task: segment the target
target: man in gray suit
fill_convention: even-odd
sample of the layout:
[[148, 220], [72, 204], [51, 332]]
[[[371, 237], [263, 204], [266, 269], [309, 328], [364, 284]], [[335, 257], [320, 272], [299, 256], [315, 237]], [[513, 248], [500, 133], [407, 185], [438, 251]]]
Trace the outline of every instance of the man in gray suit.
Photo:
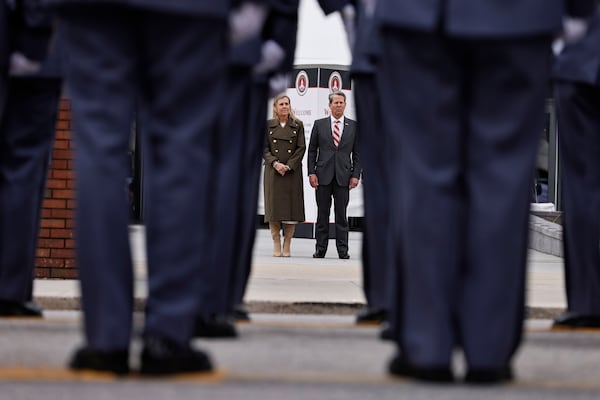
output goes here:
[[386, 146], [396, 153], [387, 159], [386, 169], [395, 172], [379, 183], [389, 189], [393, 246], [403, 248], [396, 262], [397, 297], [393, 311], [397, 325], [398, 352], [388, 368], [391, 374], [424, 380], [453, 381], [452, 354], [457, 347], [464, 352], [467, 370], [465, 381], [472, 383], [494, 383], [512, 380], [511, 360], [520, 343], [524, 310], [524, 295], [528, 224], [529, 196], [538, 141], [543, 128], [543, 111], [550, 73], [550, 45], [554, 34], [560, 29], [564, 11], [574, 17], [587, 17], [592, 11], [592, 0], [524, 0], [518, 1], [492, 0], [378, 0], [376, 15], [382, 27], [383, 50], [377, 77], [382, 109], [384, 137], [383, 143], [369, 142], [373, 146]]
[[340, 91], [329, 94], [329, 105], [331, 112], [331, 116], [315, 121], [311, 134], [308, 150], [308, 171], [310, 185], [315, 189], [318, 212], [316, 227], [316, 250], [312, 257], [317, 258], [323, 258], [327, 251], [329, 236], [329, 216], [332, 198], [334, 202], [337, 253], [340, 259], [349, 259], [348, 248], [348, 231], [347, 208], [349, 200], [349, 191], [358, 185], [362, 170], [359, 153], [356, 148], [356, 122], [344, 116], [346, 104], [346, 95]]
[[567, 302], [567, 311], [554, 320], [554, 326], [571, 328], [584, 327], [600, 327], [600, 232], [598, 228], [600, 223], [600, 9], [589, 24], [588, 34], [580, 41], [571, 45], [567, 44], [556, 60], [553, 75], [555, 79], [554, 93], [557, 110], [562, 180], [562, 189], [564, 217], [563, 233], [565, 256], [565, 267]]
[[210, 233], [204, 224], [209, 218], [212, 192], [198, 182], [211, 182], [211, 167], [214, 161], [211, 145], [218, 126], [226, 81], [227, 19], [230, 8], [230, 1], [194, 0], [102, 0], [91, 2], [84, 0], [46, 0], [59, 4], [69, 57], [66, 75], [72, 102], [77, 184], [76, 245], [84, 315], [85, 345], [75, 353], [69, 366], [77, 370], [99, 370], [122, 374], [127, 373], [132, 329], [133, 292], [133, 274], [128, 237], [128, 208], [125, 186], [128, 169], [128, 145], [134, 113], [139, 108], [146, 159], [146, 200], [151, 206], [146, 216], [146, 232], [148, 255], [148, 287], [140, 367], [143, 374], [168, 374], [211, 370], [212, 366], [207, 354], [191, 345], [199, 304], [199, 293], [210, 283], [204, 261], [209, 253]]

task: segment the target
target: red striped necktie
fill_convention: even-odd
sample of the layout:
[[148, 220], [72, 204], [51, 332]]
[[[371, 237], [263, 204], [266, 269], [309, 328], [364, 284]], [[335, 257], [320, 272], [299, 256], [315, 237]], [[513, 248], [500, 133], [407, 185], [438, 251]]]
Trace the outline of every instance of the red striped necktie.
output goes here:
[[341, 133], [339, 125], [340, 125], [340, 120], [336, 120], [334, 121], [333, 136], [333, 141], [336, 148], [340, 145], [339, 144], [341, 137]]

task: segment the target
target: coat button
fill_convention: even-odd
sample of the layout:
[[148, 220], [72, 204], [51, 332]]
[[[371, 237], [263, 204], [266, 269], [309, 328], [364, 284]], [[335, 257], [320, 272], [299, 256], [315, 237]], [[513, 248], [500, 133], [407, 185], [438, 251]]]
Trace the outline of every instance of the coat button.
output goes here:
[[288, 149], [288, 153], [292, 153], [292, 150], [290, 149]]
[[278, 149], [273, 150], [276, 152], [274, 153], [278, 153]]
[[273, 131], [270, 131], [269, 134], [272, 135], [273, 133]]
[[289, 140], [289, 143], [292, 143], [292, 140]]
[[277, 143], [277, 140], [275, 139], [274, 138], [273, 143]]

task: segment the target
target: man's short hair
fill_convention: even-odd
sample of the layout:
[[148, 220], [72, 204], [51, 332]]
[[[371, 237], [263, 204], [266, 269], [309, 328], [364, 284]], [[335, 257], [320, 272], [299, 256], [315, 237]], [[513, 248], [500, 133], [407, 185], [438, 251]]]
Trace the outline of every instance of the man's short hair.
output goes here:
[[346, 96], [344, 92], [340, 91], [336, 92], [334, 92], [330, 93], [328, 97], [329, 99], [329, 104], [331, 104], [333, 100], [333, 97], [337, 95], [337, 96], [341, 96], [344, 98], [344, 102], [346, 102]]

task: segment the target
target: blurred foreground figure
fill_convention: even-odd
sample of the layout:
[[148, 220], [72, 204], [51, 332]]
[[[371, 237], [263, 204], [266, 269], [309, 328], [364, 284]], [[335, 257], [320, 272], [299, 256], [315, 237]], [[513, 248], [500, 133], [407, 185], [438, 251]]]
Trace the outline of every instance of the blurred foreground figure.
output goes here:
[[377, 76], [381, 100], [385, 140], [369, 145], [391, 147], [397, 154], [388, 158], [387, 169], [395, 172], [384, 185], [389, 188], [393, 206], [392, 237], [394, 245], [402, 245], [401, 257], [397, 262], [398, 298], [396, 308], [398, 352], [388, 368], [391, 374], [430, 381], [452, 381], [454, 377], [451, 365], [453, 350], [458, 347], [464, 352], [467, 368], [465, 380], [470, 383], [492, 383], [512, 380], [511, 360], [520, 343], [524, 313], [524, 295], [529, 198], [538, 141], [543, 129], [543, 113], [550, 69], [550, 47], [553, 34], [560, 30], [564, 11], [573, 16], [589, 16], [592, 10], [592, 1], [482, 0], [477, 2], [462, 0], [379, 0], [376, 14], [382, 27], [383, 53]]
[[36, 247], [39, 228], [40, 212], [54, 135], [58, 104], [61, 86], [61, 55], [60, 38], [56, 36], [52, 39], [55, 22], [51, 13], [40, 7], [39, 1], [31, 0], [11, 2], [0, 0], [0, 317], [42, 317], [42, 309], [32, 301], [32, 288]]
[[140, 367], [143, 374], [168, 374], [180, 372], [209, 370], [213, 367], [207, 355], [191, 346], [199, 300], [197, 294], [207, 282], [198, 264], [208, 252], [210, 230], [201, 226], [208, 218], [212, 191], [201, 183], [211, 183], [210, 169], [213, 159], [211, 143], [216, 132], [225, 88], [228, 1], [146, 0], [101, 1], [47, 0], [60, 6], [70, 63], [66, 69], [71, 98], [76, 149], [77, 205], [76, 245], [85, 320], [85, 344], [73, 357], [70, 368], [108, 371], [120, 374], [127, 372], [132, 328], [133, 294], [133, 275], [128, 237], [128, 211], [125, 184], [128, 171], [127, 152], [134, 111], [137, 105], [141, 110], [147, 168], [148, 202], [153, 205], [146, 216], [148, 260], [148, 292]]
[[557, 112], [563, 188], [562, 193], [564, 216], [563, 241], [564, 239], [566, 286], [568, 311], [555, 320], [554, 327], [600, 327], [600, 123], [600, 11], [597, 10], [595, 16], [590, 23], [588, 33], [584, 39], [571, 45], [567, 45], [557, 58], [554, 69], [555, 87], [555, 99]]
[[[213, 181], [222, 183], [213, 188], [214, 193], [211, 217], [212, 246], [208, 261], [211, 285], [198, 294], [202, 300], [194, 334], [198, 337], [237, 337], [234, 320], [246, 321], [250, 318], [243, 301], [251, 270], [252, 254], [256, 231], [256, 219], [261, 160], [264, 149], [268, 98], [285, 91], [288, 82], [287, 73], [292, 70], [296, 44], [299, 0], [232, 0], [233, 8], [229, 18], [231, 31], [235, 32], [238, 25], [246, 28], [241, 30], [248, 34], [241, 40], [233, 40], [228, 59], [227, 78], [227, 96], [221, 112], [220, 134], [213, 143], [214, 161], [211, 176]], [[347, 0], [319, 0], [322, 9], [327, 14], [338, 10]], [[239, 35], [231, 34], [229, 39], [234, 39]]]
[[[357, 117], [357, 130], [363, 134], [357, 136], [357, 146], [359, 150], [363, 169], [364, 201], [364, 210], [365, 214], [363, 230], [362, 263], [363, 290], [368, 305], [356, 314], [356, 323], [365, 324], [387, 322], [390, 303], [391, 273], [394, 265], [392, 243], [389, 239], [390, 211], [388, 189], [382, 182], [389, 182], [386, 160], [395, 153], [387, 146], [373, 146], [372, 143], [382, 143], [385, 137], [381, 125], [382, 118], [380, 100], [376, 84], [377, 60], [381, 54], [378, 31], [374, 19], [375, 0], [357, 0], [353, 2], [356, 7], [355, 13], [356, 39], [352, 46], [353, 58], [351, 70]], [[349, 39], [353, 37], [350, 24], [346, 23]], [[383, 331], [390, 331], [391, 327], [389, 323], [383, 325]], [[401, 246], [396, 245], [396, 251]]]

